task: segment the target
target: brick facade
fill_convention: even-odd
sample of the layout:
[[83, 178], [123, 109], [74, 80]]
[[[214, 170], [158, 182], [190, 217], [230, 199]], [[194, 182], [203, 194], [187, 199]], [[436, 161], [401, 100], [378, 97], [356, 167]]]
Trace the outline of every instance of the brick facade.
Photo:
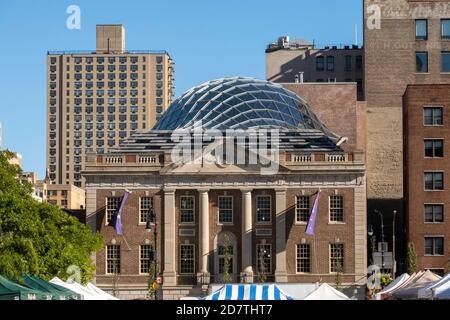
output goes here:
[[[450, 85], [416, 85], [408, 87], [404, 97], [405, 167], [405, 200], [408, 213], [407, 217], [408, 239], [414, 243], [418, 259], [418, 266], [422, 269], [439, 269], [446, 272], [450, 271], [449, 266], [449, 259], [450, 231], [447, 213], [450, 206], [448, 181], [450, 181], [450, 166], [447, 156], [450, 152], [448, 141], [450, 141], [450, 131], [448, 125], [450, 121]], [[444, 171], [444, 191], [424, 191], [424, 175], [425, 171]], [[424, 152], [424, 139], [443, 139], [444, 145], [444, 157], [434, 158], [426, 158]], [[429, 126], [424, 125], [424, 106], [443, 107], [443, 125]], [[425, 238], [435, 236], [444, 237], [444, 255], [428, 256], [425, 252]], [[444, 204], [444, 217], [443, 222], [430, 223], [425, 221], [425, 204]]]

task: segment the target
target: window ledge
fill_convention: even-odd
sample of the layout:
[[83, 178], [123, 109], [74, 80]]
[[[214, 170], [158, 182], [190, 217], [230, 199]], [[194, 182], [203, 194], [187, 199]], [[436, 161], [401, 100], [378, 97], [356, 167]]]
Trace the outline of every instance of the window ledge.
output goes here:
[[328, 225], [346, 225], [346, 223], [344, 222], [334, 222], [330, 221], [329, 220]]

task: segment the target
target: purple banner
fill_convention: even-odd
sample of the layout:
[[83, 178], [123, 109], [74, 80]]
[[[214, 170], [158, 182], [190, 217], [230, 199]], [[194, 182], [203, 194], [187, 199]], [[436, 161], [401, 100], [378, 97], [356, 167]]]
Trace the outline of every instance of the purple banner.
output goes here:
[[121, 216], [122, 218], [122, 213], [125, 203], [126, 202], [130, 192], [126, 191], [122, 199], [117, 215], [115, 223], [115, 229], [117, 234], [119, 235], [123, 235], [122, 226], [122, 221]]
[[315, 234], [315, 228], [317, 216], [318, 206], [318, 202], [320, 193], [320, 189], [316, 194], [315, 202], [313, 207], [312, 212], [309, 219], [306, 230], [306, 234], [309, 235], [314, 236]]

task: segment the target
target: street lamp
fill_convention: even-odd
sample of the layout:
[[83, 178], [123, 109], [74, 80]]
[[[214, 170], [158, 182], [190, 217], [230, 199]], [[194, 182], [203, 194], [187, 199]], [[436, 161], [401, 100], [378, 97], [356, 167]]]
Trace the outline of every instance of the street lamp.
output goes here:
[[154, 297], [153, 295], [154, 300], [157, 300], [157, 290], [156, 286], [157, 274], [157, 229], [156, 218], [154, 212], [149, 212], [147, 216], [146, 229], [147, 233], [151, 234], [152, 228], [152, 219], [153, 221], [154, 226], [153, 233], [153, 249], [150, 256], [153, 266], [153, 278], [150, 285], [150, 283], [149, 282], [149, 287], [151, 284], [152, 291], [153, 289]]
[[395, 225], [397, 212], [395, 209], [393, 212], [393, 249], [392, 247], [393, 256], [392, 261], [393, 259], [393, 268], [392, 266], [393, 279], [395, 279], [396, 275], [396, 255], [395, 257], [396, 249], [396, 244], [395, 229]]
[[[384, 219], [383, 215], [381, 211], [375, 209], [374, 212], [379, 214], [380, 215], [381, 223], [381, 233], [382, 231], [381, 237], [381, 241], [384, 245], [385, 240], [384, 235]], [[382, 264], [381, 268], [383, 272], [385, 266], [384, 259], [384, 250], [382, 250], [381, 254]]]

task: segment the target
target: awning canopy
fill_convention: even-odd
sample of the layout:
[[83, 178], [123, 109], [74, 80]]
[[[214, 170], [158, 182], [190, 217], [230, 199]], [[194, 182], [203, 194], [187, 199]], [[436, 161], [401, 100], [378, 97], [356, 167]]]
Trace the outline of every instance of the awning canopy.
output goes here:
[[78, 294], [68, 289], [46, 281], [40, 278], [35, 276], [31, 276], [27, 274], [23, 275], [25, 285], [32, 289], [38, 290], [49, 293], [53, 296], [53, 300], [81, 300], [81, 295]]
[[119, 300], [111, 295], [96, 287], [90, 283], [86, 286], [84, 286], [74, 281], [69, 281], [65, 282], [57, 277], [56, 277], [49, 281], [57, 285], [64, 287], [81, 295], [84, 300]]
[[385, 288], [380, 292], [376, 294], [376, 300], [381, 300], [385, 298], [390, 295], [390, 293], [396, 290], [402, 286], [411, 276], [409, 274], [405, 273], [398, 277], [391, 283]]
[[282, 291], [277, 285], [273, 284], [226, 284], [218, 290], [210, 295], [201, 300], [221, 300], [234, 301], [253, 300], [262, 301], [266, 300], [270, 301], [275, 300], [293, 300], [293, 298]]
[[395, 298], [402, 299], [418, 299], [418, 294], [420, 289], [425, 288], [431, 284], [441, 279], [440, 277], [429, 270], [416, 277], [406, 285], [392, 293]]
[[34, 290], [21, 285], [14, 282], [0, 275], [0, 300], [52, 300], [52, 295], [38, 290]]
[[[420, 289], [418, 293], [418, 298], [421, 299], [429, 299], [436, 298], [437, 295], [441, 295], [441, 298], [444, 294], [445, 296], [445, 291], [450, 291], [450, 273], [444, 277], [436, 282], [432, 283], [424, 288]], [[450, 293], [446, 295], [448, 296], [450, 294]]]

